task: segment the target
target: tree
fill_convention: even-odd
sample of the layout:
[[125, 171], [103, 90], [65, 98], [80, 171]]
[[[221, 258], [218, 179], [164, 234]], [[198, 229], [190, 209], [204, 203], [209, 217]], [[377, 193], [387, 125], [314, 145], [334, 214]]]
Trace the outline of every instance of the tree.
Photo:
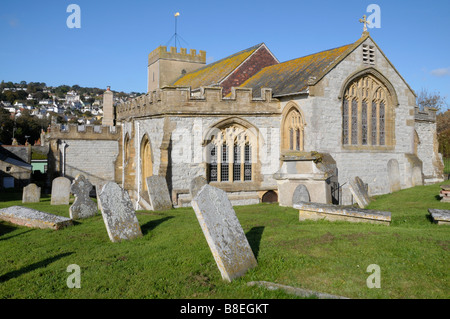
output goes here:
[[433, 108], [437, 110], [438, 112], [441, 111], [445, 111], [448, 107], [447, 102], [445, 97], [441, 96], [439, 92], [436, 92], [432, 93], [427, 90], [422, 88], [422, 89], [417, 97], [417, 103], [418, 107], [422, 110], [426, 107]]

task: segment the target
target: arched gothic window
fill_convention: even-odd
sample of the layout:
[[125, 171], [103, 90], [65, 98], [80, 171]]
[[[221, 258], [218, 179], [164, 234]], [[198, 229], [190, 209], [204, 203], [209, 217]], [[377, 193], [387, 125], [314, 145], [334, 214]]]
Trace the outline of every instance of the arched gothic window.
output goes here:
[[394, 117], [390, 99], [389, 91], [384, 84], [371, 75], [367, 75], [358, 78], [351, 82], [346, 88], [343, 99], [342, 122], [342, 142], [344, 146], [360, 146], [372, 148], [389, 146], [393, 144]]
[[250, 134], [243, 128], [237, 125], [232, 125], [217, 131], [217, 135], [213, 136], [207, 147], [208, 163], [208, 178], [210, 182], [228, 182], [249, 181], [253, 181], [252, 156], [252, 140]]
[[282, 150], [300, 151], [304, 151], [304, 135], [303, 137], [304, 129], [304, 125], [302, 117], [300, 113], [296, 107], [291, 107], [286, 114], [282, 126]]

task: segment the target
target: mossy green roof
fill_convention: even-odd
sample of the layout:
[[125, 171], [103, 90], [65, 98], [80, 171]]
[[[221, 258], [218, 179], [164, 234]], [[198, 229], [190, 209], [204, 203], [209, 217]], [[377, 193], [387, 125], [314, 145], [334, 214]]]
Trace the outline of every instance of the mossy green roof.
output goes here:
[[175, 86], [189, 86], [194, 89], [204, 86], [213, 86], [219, 84], [224, 79], [240, 65], [261, 46], [264, 44], [262, 43], [244, 50], [205, 66], [195, 71], [186, 74], [176, 80], [173, 84]]
[[308, 86], [308, 80], [311, 78], [318, 80], [325, 74], [354, 48], [357, 43], [354, 43], [303, 57], [266, 67], [240, 85], [244, 87], [252, 88], [255, 96], [260, 95], [260, 88], [271, 88], [274, 96], [286, 95], [305, 91]]

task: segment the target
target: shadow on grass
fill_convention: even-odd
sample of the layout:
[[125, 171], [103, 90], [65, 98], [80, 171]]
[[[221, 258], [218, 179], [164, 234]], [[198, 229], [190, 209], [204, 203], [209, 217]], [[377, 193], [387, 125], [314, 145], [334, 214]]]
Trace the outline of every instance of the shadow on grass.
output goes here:
[[1, 276], [0, 277], [0, 283], [2, 283], [14, 278], [18, 277], [26, 273], [30, 272], [39, 268], [45, 267], [50, 264], [60, 259], [73, 254], [73, 252], [66, 252], [68, 253], [63, 253], [43, 260], [39, 262], [29, 265], [18, 270], [12, 271]]
[[[7, 240], [21, 235], [25, 234], [34, 230], [35, 229], [30, 229], [14, 235], [7, 237], [1, 237], [3, 235], [11, 231], [17, 229], [17, 228], [9, 226], [6, 226], [9, 229], [5, 231], [5, 226], [0, 224], [0, 241]], [[8, 230], [11, 228], [12, 230]]]
[[2, 236], [17, 229], [17, 228], [6, 224], [0, 223], [0, 236]]
[[263, 232], [265, 227], [263, 226], [258, 226], [250, 229], [246, 234], [247, 239], [255, 256], [256, 260], [258, 257], [260, 244]]
[[175, 217], [173, 216], [169, 216], [159, 219], [150, 221], [145, 224], [141, 226], [141, 230], [144, 236], [145, 235], [151, 231], [159, 225], [164, 222], [173, 218]]

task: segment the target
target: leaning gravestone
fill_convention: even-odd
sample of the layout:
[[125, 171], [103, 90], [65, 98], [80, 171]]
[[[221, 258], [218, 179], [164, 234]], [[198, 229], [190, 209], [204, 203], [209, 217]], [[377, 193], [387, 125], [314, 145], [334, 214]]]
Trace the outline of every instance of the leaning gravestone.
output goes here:
[[200, 176], [193, 178], [191, 182], [189, 192], [190, 190], [191, 198], [193, 199], [201, 189], [203, 186], [207, 184], [207, 180], [203, 177], [201, 176]]
[[52, 184], [51, 201], [51, 205], [67, 205], [69, 204], [71, 183], [69, 179], [65, 177], [58, 177], [53, 180]]
[[93, 185], [81, 174], [76, 177], [71, 186], [70, 190], [75, 196], [75, 201], [69, 209], [70, 217], [73, 219], [81, 219], [91, 217], [97, 215], [97, 205], [89, 196], [91, 189], [92, 191]]
[[99, 197], [101, 204], [101, 210], [103, 218], [109, 237], [112, 242], [118, 242], [122, 240], [130, 240], [142, 236], [142, 232], [140, 226], [136, 217], [134, 208], [127, 192], [114, 182], [109, 182], [104, 185]]
[[310, 195], [308, 190], [306, 186], [302, 184], [299, 184], [295, 189], [293, 194], [292, 203], [294, 205], [299, 203], [300, 202], [310, 202]]
[[11, 207], [0, 209], [0, 219], [14, 224], [34, 228], [39, 228], [44, 229], [48, 228], [58, 230], [68, 226], [72, 226], [73, 224], [72, 220], [68, 218], [48, 213], [43, 212], [33, 209], [25, 207], [19, 206], [11, 206]]
[[171, 209], [172, 207], [172, 202], [171, 202], [168, 188], [166, 179], [162, 176], [155, 175], [146, 178], [149, 199], [153, 210], [155, 211]]
[[370, 198], [367, 191], [366, 186], [362, 180], [357, 176], [354, 181], [349, 181], [349, 188], [358, 204], [360, 208], [364, 208], [369, 205], [370, 201]]
[[23, 192], [22, 203], [38, 203], [40, 200], [41, 192], [41, 188], [39, 187], [35, 184], [29, 184], [29, 185], [23, 188]]
[[191, 202], [198, 220], [223, 279], [230, 282], [234, 279], [243, 275], [249, 269], [257, 266], [257, 262], [247, 239], [237, 217], [229, 199], [224, 191], [209, 185], [204, 185]]

